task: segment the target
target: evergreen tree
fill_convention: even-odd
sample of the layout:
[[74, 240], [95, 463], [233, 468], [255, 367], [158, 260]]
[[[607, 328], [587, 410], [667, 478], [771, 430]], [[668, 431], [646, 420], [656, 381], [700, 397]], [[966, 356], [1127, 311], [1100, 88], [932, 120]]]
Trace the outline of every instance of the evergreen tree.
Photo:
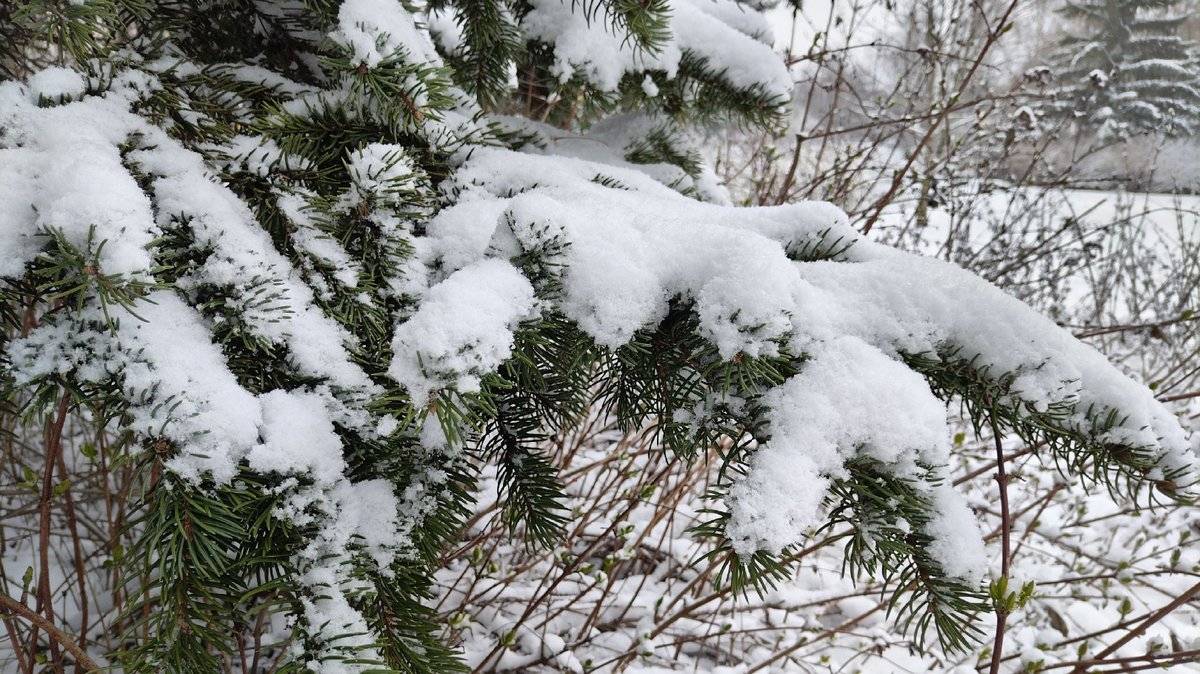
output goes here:
[[[788, 574], [787, 557], [813, 529], [842, 521], [857, 525], [846, 551], [851, 569], [892, 579], [899, 620], [961, 649], [978, 634], [972, 615], [987, 608], [981, 538], [963, 501], [945, 482], [950, 450], [943, 401], [960, 400], [979, 424], [1021, 435], [1075, 474], [1131, 490], [1149, 481], [1171, 496], [1189, 479], [1193, 458], [1179, 422], [1149, 393], [1046, 319], [956, 267], [859, 241], [838, 208], [822, 203], [734, 209], [686, 139], [688, 125], [779, 123], [792, 84], [757, 10], [725, 0], [436, 1], [424, 6], [391, 0], [23, 0], [0, 7], [0, 174], [0, 261], [5, 415], [35, 484], [50, 494], [67, 468], [97, 461], [131, 468], [133, 508], [119, 538], [99, 547], [124, 605], [111, 626], [120, 647], [104, 655], [128, 672], [207, 672], [252, 668], [229, 657], [261, 615], [275, 640], [260, 646], [288, 671], [453, 671], [462, 667], [428, 604], [429, 576], [460, 531], [480, 465], [497, 465], [505, 520], [535, 545], [552, 545], [567, 518], [546, 441], [596, 413], [628, 429], [648, 428], [663, 451], [685, 462], [720, 440], [726, 448], [704, 535], [739, 589], [767, 585]], [[39, 610], [51, 604], [49, 576], [39, 568], [32, 583]]]
[[1060, 12], [1078, 32], [1069, 33], [1053, 58], [1057, 83], [1047, 110], [1055, 116], [1072, 120], [1078, 129], [1094, 131], [1104, 141], [1148, 132], [1159, 132], [1170, 135], [1192, 135], [1200, 128], [1200, 74], [1193, 53], [1195, 46], [1177, 34], [1189, 15], [1178, 0], [1068, 0]]

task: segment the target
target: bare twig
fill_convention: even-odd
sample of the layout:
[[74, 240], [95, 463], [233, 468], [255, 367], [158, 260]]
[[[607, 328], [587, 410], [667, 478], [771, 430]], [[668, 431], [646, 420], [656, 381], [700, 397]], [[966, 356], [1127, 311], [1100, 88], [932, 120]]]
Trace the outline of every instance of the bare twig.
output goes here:
[[[1001, 577], [1006, 581], [1004, 587], [1007, 592], [1007, 582], [1010, 578], [1010, 567], [1011, 547], [1010, 536], [1011, 520], [1009, 514], [1008, 489], [1008, 480], [1005, 464], [1002, 437], [993, 412], [992, 425], [996, 455], [996, 470], [995, 479], [998, 485], [1001, 511], [1000, 515], [1001, 549]], [[998, 674], [1002, 655], [1008, 614], [1008, 610], [1003, 597], [996, 604], [996, 625], [990, 674]]]
[[57, 627], [51, 622], [30, 608], [5, 594], [0, 593], [0, 607], [7, 613], [21, 617], [45, 631], [51, 638], [55, 642], [62, 645], [75, 659], [77, 664], [81, 665], [86, 672], [95, 672], [100, 670], [100, 666], [68, 635]]
[[1001, 35], [1008, 29], [1008, 20], [1021, 0], [1012, 0], [996, 25], [987, 35], [985, 41], [967, 72], [961, 80], [955, 94], [949, 99], [913, 149], [900, 169], [896, 170], [889, 188], [872, 206], [871, 211], [861, 230], [865, 234], [869, 232], [900, 189], [906, 176], [925, 147], [948, 117], [958, 100], [963, 95], [985, 58]]
[[[1200, 582], [1197, 582], [1169, 603], [1151, 615], [1144, 621], [1134, 628], [1130, 630], [1122, 637], [1101, 651], [1093, 658], [1093, 662], [1099, 663], [1125, 645], [1142, 634], [1150, 627], [1158, 622], [1175, 610], [1184, 605], [1200, 592]], [[1074, 674], [1080, 674], [1085, 671], [1085, 667], [1082, 663], [1072, 670]]]
[[[53, 605], [51, 600], [49, 555], [50, 551], [51, 517], [51, 505], [54, 494], [54, 474], [61, 449], [62, 435], [69, 406], [69, 393], [65, 390], [60, 397], [52, 423], [47, 429], [45, 448], [45, 465], [39, 501], [39, 529], [38, 550], [39, 570], [36, 597], [37, 612], [45, 614], [47, 621], [52, 623], [54, 619]], [[54, 640], [50, 641], [51, 659], [57, 671], [61, 671], [61, 660]], [[32, 636], [31, 641], [36, 644], [36, 629]]]

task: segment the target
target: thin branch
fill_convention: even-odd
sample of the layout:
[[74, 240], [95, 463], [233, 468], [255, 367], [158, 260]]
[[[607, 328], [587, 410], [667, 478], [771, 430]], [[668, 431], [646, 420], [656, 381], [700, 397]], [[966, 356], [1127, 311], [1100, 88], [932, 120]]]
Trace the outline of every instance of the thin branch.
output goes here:
[[1157, 398], [1161, 402], [1170, 402], [1196, 398], [1200, 397], [1200, 390], [1164, 396]]
[[[51, 425], [47, 427], [45, 449], [45, 467], [39, 500], [39, 533], [38, 546], [39, 570], [36, 594], [36, 606], [39, 613], [44, 612], [48, 622], [53, 622], [54, 616], [50, 584], [50, 566], [49, 562], [51, 525], [51, 506], [54, 495], [54, 473], [61, 448], [62, 435], [69, 407], [69, 392], [64, 390], [58, 402], [54, 419]], [[61, 659], [54, 641], [50, 641], [51, 661], [57, 671], [62, 671]], [[31, 636], [31, 643], [36, 644], [36, 629]]]
[[876, 202], [862, 229], [863, 234], [869, 233], [883, 211], [899, 190], [905, 178], [923, 149], [945, 121], [973, 78], [985, 58], [1000, 36], [1007, 30], [1008, 19], [1021, 0], [1012, 0], [994, 29], [988, 33], [986, 40], [969, 69], [961, 81], [957, 90], [928, 128], [901, 168], [895, 172], [893, 179], [887, 191]]
[[[1070, 667], [1074, 667], [1074, 671], [1082, 671], [1095, 672], [1096, 667], [1107, 665], [1114, 665], [1117, 669], [1103, 670], [1110, 672], [1129, 672], [1150, 669], [1159, 669], [1176, 664], [1193, 663], [1200, 659], [1200, 649], [1194, 649], [1168, 653], [1152, 654], [1102, 660], [1097, 658], [1043, 666], [1040, 671]], [[1143, 663], [1136, 666], [1132, 663]]]
[[[1098, 663], [1108, 656], [1114, 653], [1123, 646], [1142, 634], [1150, 627], [1181, 606], [1185, 604], [1200, 591], [1200, 582], [1197, 582], [1182, 594], [1150, 616], [1136, 627], [1098, 653], [1093, 660]], [[1072, 671], [1076, 674], [1080, 674], [1085, 671], [1083, 662]]]
[[[996, 455], [996, 470], [995, 479], [999, 488], [1001, 515], [1000, 529], [1002, 545], [1001, 550], [1001, 573], [1005, 582], [1003, 591], [1007, 592], [1007, 582], [1010, 578], [1011, 538], [1011, 522], [1008, 497], [1008, 482], [1001, 434], [993, 413], [991, 419]], [[1002, 655], [1008, 614], [1006, 597], [1000, 597], [997, 601], [996, 612], [997, 618], [990, 670], [990, 674], [998, 674]]]
[[85, 672], [96, 672], [100, 670], [100, 666], [69, 636], [45, 618], [22, 603], [12, 598], [6, 594], [0, 593], [0, 608], [9, 613], [24, 618], [46, 632], [54, 641], [63, 646], [75, 659], [77, 664], [83, 667]]

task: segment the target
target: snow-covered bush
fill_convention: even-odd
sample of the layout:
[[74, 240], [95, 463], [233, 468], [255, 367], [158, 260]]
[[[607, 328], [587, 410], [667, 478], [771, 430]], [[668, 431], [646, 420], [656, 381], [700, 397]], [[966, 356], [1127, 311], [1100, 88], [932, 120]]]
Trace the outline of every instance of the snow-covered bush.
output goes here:
[[[387, 0], [221, 2], [97, 0], [82, 3], [24, 2], [19, 12], [0, 11], [0, 63], [14, 77], [0, 84], [0, 237], [8, 462], [20, 489], [5, 497], [17, 523], [6, 533], [5, 572], [7, 610], [32, 628], [7, 623], [15, 666], [70, 659], [86, 668], [108, 659], [126, 671], [450, 671], [460, 666], [429, 602], [431, 578], [461, 534], [481, 465], [494, 472], [505, 522], [552, 546], [568, 518], [563, 490], [543, 446], [595, 417], [651, 434], [666, 461], [697, 461], [716, 446], [721, 469], [705, 495], [706, 517], [693, 528], [734, 592], [780, 580], [810, 535], [831, 520], [856, 524], [847, 557], [855, 570], [891, 581], [901, 621], [955, 649], [980, 636], [973, 614], [1016, 600], [1000, 583], [987, 592], [980, 530], [946, 473], [954, 452], [943, 401], [960, 398], [980, 426], [1021, 435], [1085, 477], [1116, 485], [1149, 482], [1171, 497], [1189, 482], [1194, 460], [1185, 431], [1153, 395], [1038, 313], [960, 268], [860, 239], [836, 206], [808, 201], [770, 208], [735, 208], [682, 132], [696, 122], [772, 125], [784, 113], [792, 82], [755, 7], [717, 0], [504, 3], [468, 0], [419, 6]], [[496, 634], [501, 651], [517, 636]]]

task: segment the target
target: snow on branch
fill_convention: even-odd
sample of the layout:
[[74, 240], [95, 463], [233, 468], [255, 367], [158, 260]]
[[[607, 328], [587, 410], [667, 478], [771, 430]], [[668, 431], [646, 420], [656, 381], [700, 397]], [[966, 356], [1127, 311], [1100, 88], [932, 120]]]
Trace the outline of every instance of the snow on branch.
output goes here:
[[[752, 209], [716, 206], [690, 200], [629, 168], [563, 157], [526, 155], [502, 150], [476, 150], [443, 187], [471, 217], [452, 217], [453, 209], [436, 218], [436, 239], [456, 242], [453, 251], [435, 245], [426, 250], [431, 268], [476, 265], [513, 249], [500, 243], [513, 237], [514, 227], [553, 229], [566, 243], [560, 254], [561, 289], [546, 299], [601, 346], [617, 350], [641, 331], [653, 329], [677, 300], [690, 304], [699, 319], [699, 331], [727, 361], [792, 354], [799, 359], [799, 373], [774, 390], [756, 392], [768, 409], [768, 441], [754, 453], [747, 475], [731, 490], [731, 534], [739, 551], [778, 550], [801, 540], [806, 529], [819, 525], [827, 480], [846, 476], [842, 464], [860, 453], [915, 477], [922, 467], [944, 466], [949, 459], [943, 404], [910, 366], [927, 375], [939, 359], [965, 362], [982, 379], [1004, 387], [994, 406], [1016, 405], [1021, 422], [1071, 437], [1081, 451], [1119, 452], [1120, 446], [1151, 454], [1142, 476], [1154, 480], [1179, 480], [1195, 466], [1187, 437], [1174, 416], [1144, 386], [1130, 380], [1093, 349], [999, 289], [952, 264], [906, 254], [856, 238], [838, 210], [824, 202]], [[472, 334], [481, 322], [449, 323], [463, 336], [438, 339], [511, 343], [510, 326], [497, 324], [492, 339]], [[836, 240], [837, 259], [812, 259], [787, 252], [818, 250]], [[508, 267], [478, 281], [484, 286], [507, 284]], [[943, 559], [944, 566], [978, 579], [962, 559]], [[503, 311], [520, 316], [530, 300], [523, 296]], [[961, 510], [961, 504], [941, 495], [939, 503]], [[480, 373], [474, 368], [462, 372], [475, 384]], [[420, 339], [404, 345], [421, 352]], [[981, 562], [977, 544], [969, 558]], [[424, 399], [426, 385], [412, 387]], [[947, 513], [942, 519], [970, 519]]]

